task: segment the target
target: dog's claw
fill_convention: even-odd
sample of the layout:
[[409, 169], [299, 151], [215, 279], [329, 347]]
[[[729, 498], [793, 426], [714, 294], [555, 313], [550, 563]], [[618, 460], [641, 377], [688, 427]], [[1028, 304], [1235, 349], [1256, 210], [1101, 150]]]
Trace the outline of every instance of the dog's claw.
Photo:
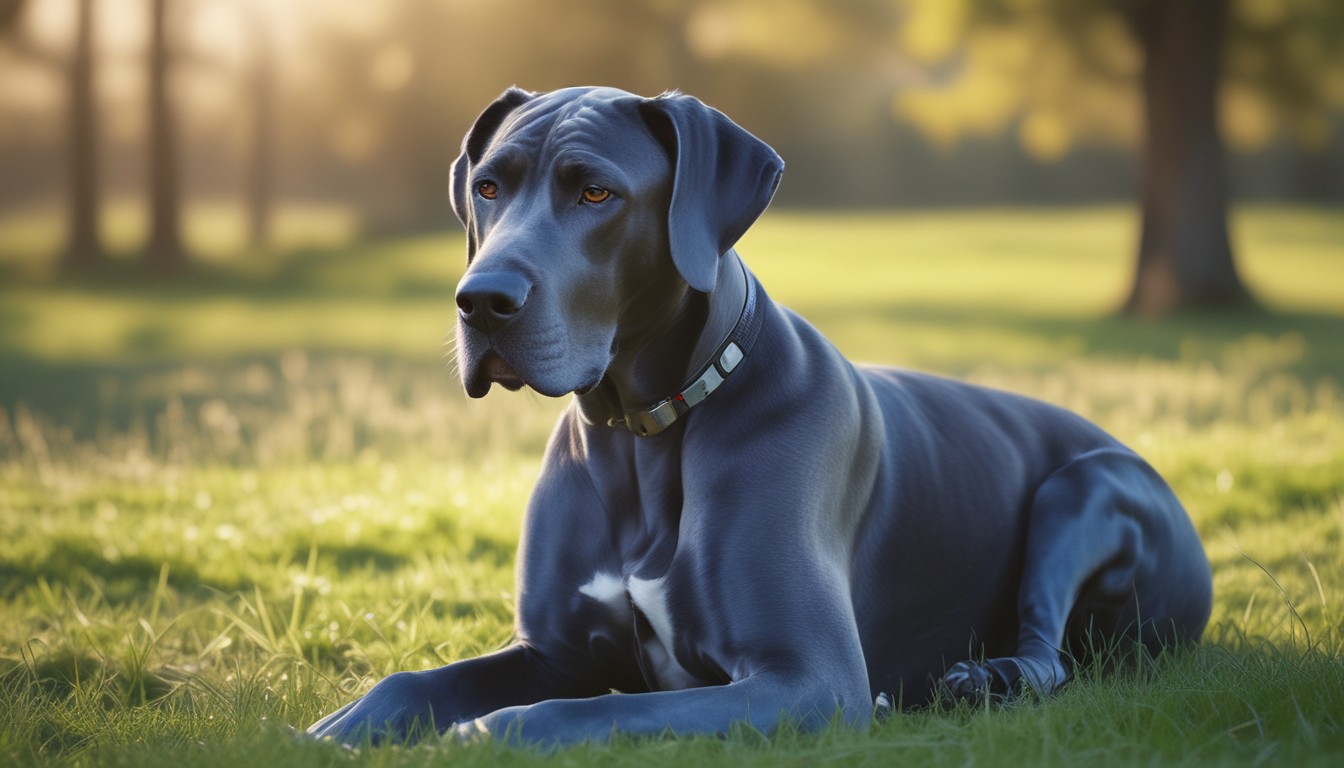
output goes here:
[[895, 707], [891, 696], [885, 692], [879, 692], [874, 701], [874, 718], [880, 720], [884, 719], [892, 715], [895, 710]]
[[1022, 691], [1022, 673], [1016, 662], [1009, 658], [1000, 658], [982, 663], [963, 661], [953, 665], [943, 677], [942, 685], [955, 701], [964, 701], [979, 706], [986, 702], [1007, 703], [1019, 697]]

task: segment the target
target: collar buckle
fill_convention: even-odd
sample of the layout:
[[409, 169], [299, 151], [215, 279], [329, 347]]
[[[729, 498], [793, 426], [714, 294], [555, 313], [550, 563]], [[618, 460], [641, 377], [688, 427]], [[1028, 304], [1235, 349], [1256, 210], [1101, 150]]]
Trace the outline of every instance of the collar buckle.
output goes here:
[[636, 411], [627, 412], [624, 418], [618, 419], [614, 418], [608, 421], [608, 425], [625, 429], [639, 436], [651, 436], [659, 433], [676, 421], [676, 419], [689, 408], [680, 395], [675, 398], [667, 398], [652, 408]]
[[757, 288], [755, 279], [743, 266], [743, 270], [747, 283], [746, 295], [742, 311], [737, 323], [709, 362], [695, 379], [678, 393], [661, 401], [651, 408], [627, 411], [621, 418], [613, 418], [608, 421], [609, 426], [625, 429], [638, 436], [647, 437], [655, 435], [666, 429], [691, 408], [702, 402], [723, 384], [728, 377], [739, 365], [749, 351], [759, 331], [762, 319], [757, 304]]

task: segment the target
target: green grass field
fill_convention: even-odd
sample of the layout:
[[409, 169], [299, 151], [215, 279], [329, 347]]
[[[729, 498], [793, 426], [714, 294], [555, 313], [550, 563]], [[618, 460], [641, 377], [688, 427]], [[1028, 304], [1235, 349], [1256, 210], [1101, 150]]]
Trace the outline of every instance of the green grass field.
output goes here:
[[[1125, 289], [1135, 221], [1124, 209], [989, 211], [846, 216], [771, 212], [738, 248], [774, 296], [814, 321], [851, 357], [933, 370], [1041, 397], [1085, 413], [1145, 455], [1167, 477], [1195, 519], [1215, 570], [1216, 605], [1205, 645], [1110, 677], [1087, 670], [1055, 699], [1004, 709], [903, 713], [860, 733], [838, 728], [819, 734], [735, 732], [727, 738], [624, 740], [544, 757], [498, 747], [431, 744], [350, 751], [290, 735], [392, 671], [431, 666], [500, 647], [511, 635], [513, 560], [520, 518], [558, 402], [523, 393], [466, 401], [444, 356], [464, 251], [458, 234], [351, 243], [338, 216], [295, 216], [282, 247], [257, 255], [227, 244], [228, 222], [204, 215], [193, 230], [205, 258], [178, 281], [153, 281], [120, 259], [96, 280], [58, 279], [42, 260], [55, 241], [54, 219], [0, 219], [0, 758], [0, 765], [641, 765], [1252, 765], [1335, 766], [1344, 754], [1344, 217], [1335, 211], [1255, 208], [1238, 211], [1233, 225], [1245, 275], [1266, 309], [1236, 317], [1192, 315], [1142, 323], [1112, 316]], [[133, 242], [134, 227], [116, 224], [114, 241]]]

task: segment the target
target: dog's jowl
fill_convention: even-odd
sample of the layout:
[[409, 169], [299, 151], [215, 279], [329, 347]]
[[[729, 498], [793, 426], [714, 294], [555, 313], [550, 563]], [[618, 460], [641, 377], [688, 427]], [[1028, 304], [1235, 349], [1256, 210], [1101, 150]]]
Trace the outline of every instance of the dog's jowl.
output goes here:
[[[742, 720], [767, 732], [782, 720], [813, 727], [839, 717], [860, 728], [871, 720], [875, 697], [917, 707], [935, 698], [981, 700], [1051, 694], [1092, 651], [1131, 648], [1155, 652], [1199, 639], [1210, 613], [1211, 576], [1203, 548], [1188, 517], [1164, 481], [1137, 455], [1082, 418], [1041, 402], [918, 373], [852, 364], [804, 320], [773, 301], [732, 247], [769, 204], [784, 167], [774, 151], [728, 118], [687, 95], [643, 98], [611, 88], [574, 88], [540, 95], [512, 89], [486, 108], [467, 134], [452, 173], [452, 203], [467, 232], [469, 266], [457, 290], [459, 365], [467, 394], [481, 398], [496, 384], [573, 398], [556, 428], [526, 514], [518, 559], [516, 642], [499, 652], [430, 670], [395, 674], [309, 730], [350, 742], [435, 730], [553, 745], [629, 733], [717, 733]], [[814, 269], [845, 269], [843, 254], [817, 253]]]

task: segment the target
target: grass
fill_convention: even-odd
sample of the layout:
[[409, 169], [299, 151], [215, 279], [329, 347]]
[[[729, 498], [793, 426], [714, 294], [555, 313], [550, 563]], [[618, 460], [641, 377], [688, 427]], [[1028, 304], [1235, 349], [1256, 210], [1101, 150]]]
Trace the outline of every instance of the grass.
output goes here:
[[927, 368], [1041, 397], [1084, 412], [1140, 451], [1168, 478], [1194, 517], [1214, 566], [1216, 601], [1208, 641], [1197, 651], [1151, 660], [1122, 675], [1085, 674], [1053, 701], [1001, 710], [902, 713], [861, 734], [838, 728], [818, 734], [734, 732], [728, 739], [621, 740], [540, 757], [524, 751], [431, 744], [350, 752], [289, 735], [394, 670], [431, 666], [497, 648], [509, 638], [518, 516], [539, 467], [539, 453], [560, 403], [524, 393], [466, 401], [442, 356], [463, 249], [456, 233], [381, 242], [343, 242], [333, 216], [292, 225], [296, 242], [263, 255], [217, 245], [226, 227], [207, 215], [193, 231], [209, 258], [174, 283], [152, 282], [121, 258], [96, 280], [56, 277], [40, 257], [55, 239], [52, 219], [0, 219], [0, 617], [0, 765], [568, 765], [665, 764], [1160, 765], [1338, 764], [1344, 750], [1344, 224], [1337, 212], [1258, 208], [1238, 212], [1234, 227], [1245, 273], [1267, 310], [1236, 317], [1188, 316], [1140, 324], [1110, 315], [1124, 290], [1133, 219], [1120, 209], [850, 215], [769, 214], [739, 248], [775, 297], [811, 318], [851, 357]]

